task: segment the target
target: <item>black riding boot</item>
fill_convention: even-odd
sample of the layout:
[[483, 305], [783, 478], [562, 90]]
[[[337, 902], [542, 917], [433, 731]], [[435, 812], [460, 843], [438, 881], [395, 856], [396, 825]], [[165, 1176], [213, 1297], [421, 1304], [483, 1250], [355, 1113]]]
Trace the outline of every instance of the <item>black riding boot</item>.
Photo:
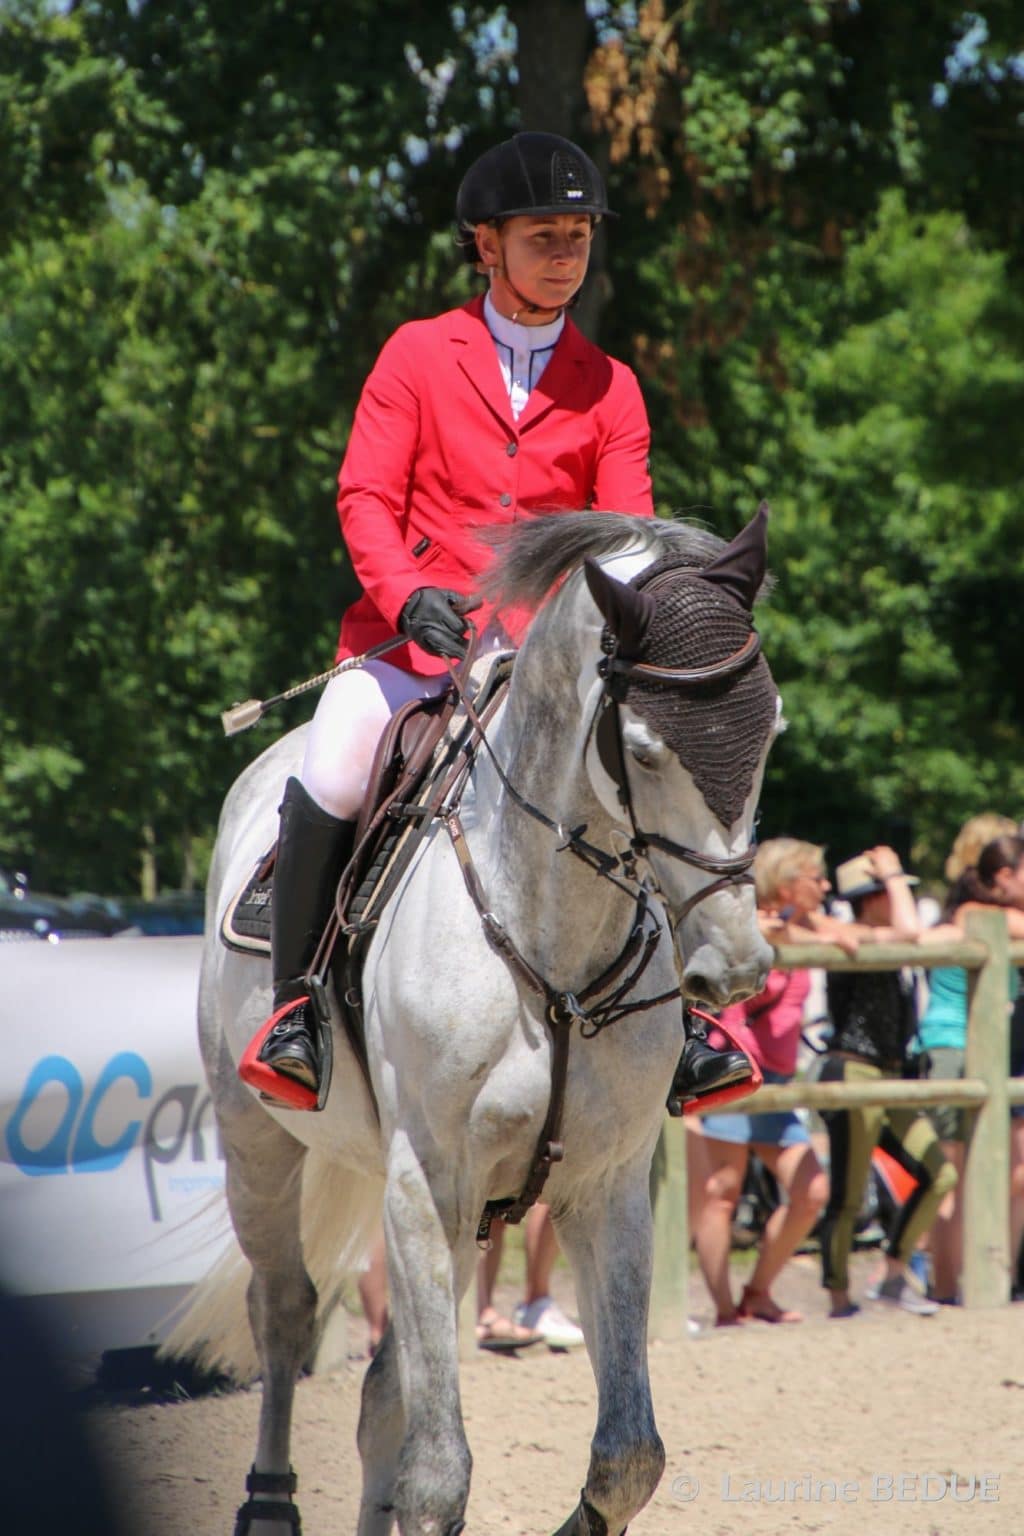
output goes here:
[[331, 910], [341, 871], [352, 854], [356, 823], [331, 816], [314, 801], [297, 778], [291, 777], [287, 782], [280, 810], [280, 831], [274, 875], [271, 920], [271, 953], [274, 982], [274, 1013], [300, 998], [275, 1024], [258, 1052], [258, 1059], [273, 1070], [297, 1080], [316, 1093], [319, 1087], [320, 1056], [316, 1015], [305, 978]]
[[688, 1009], [684, 1009], [684, 1024], [685, 1040], [668, 1099], [670, 1113], [682, 1113], [682, 1103], [744, 1082], [753, 1075], [749, 1059], [744, 1052], [737, 1050], [717, 1050], [708, 1043], [704, 1027], [695, 1020]]

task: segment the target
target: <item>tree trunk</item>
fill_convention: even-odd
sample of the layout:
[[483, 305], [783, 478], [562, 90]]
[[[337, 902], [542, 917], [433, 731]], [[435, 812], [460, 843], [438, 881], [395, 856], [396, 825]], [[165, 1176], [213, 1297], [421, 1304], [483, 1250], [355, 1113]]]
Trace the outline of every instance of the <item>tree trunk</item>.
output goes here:
[[[513, 0], [508, 11], [517, 31], [518, 103], [522, 128], [556, 133], [581, 143], [605, 175], [607, 168], [607, 147], [593, 145], [586, 130], [586, 105], [583, 84], [584, 70], [593, 38], [584, 0]], [[600, 226], [595, 235], [588, 276], [572, 314], [575, 322], [592, 341], [597, 339], [601, 311], [611, 295], [606, 269], [604, 231]]]
[[191, 893], [196, 889], [197, 881], [197, 863], [195, 853], [195, 842], [191, 832], [187, 827], [182, 833], [183, 845], [183, 851], [181, 881], [181, 890], [187, 893]]
[[141, 828], [142, 844], [140, 855], [140, 891], [143, 900], [151, 901], [156, 899], [158, 892], [158, 879], [156, 849], [156, 834], [152, 823], [146, 821]]

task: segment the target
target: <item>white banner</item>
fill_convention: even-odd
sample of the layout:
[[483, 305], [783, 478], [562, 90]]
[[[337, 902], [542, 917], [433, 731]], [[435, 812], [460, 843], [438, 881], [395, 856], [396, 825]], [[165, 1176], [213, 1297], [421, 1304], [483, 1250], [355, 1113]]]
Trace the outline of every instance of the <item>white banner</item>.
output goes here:
[[224, 1167], [196, 1039], [196, 997], [202, 940], [197, 937], [116, 937], [47, 943], [33, 940], [0, 944], [0, 1017], [4, 1050], [0, 1058], [0, 1276], [7, 1287], [28, 1296], [187, 1285], [200, 1278], [220, 1252], [228, 1233], [224, 1199], [209, 1202], [223, 1190]]

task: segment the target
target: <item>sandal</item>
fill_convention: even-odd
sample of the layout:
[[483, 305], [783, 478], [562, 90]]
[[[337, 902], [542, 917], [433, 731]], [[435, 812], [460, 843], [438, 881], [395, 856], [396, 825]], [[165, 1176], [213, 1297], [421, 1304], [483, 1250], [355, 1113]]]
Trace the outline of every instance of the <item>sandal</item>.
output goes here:
[[797, 1311], [780, 1308], [773, 1300], [768, 1292], [748, 1285], [744, 1289], [736, 1311], [740, 1317], [764, 1322], [772, 1325], [786, 1323], [800, 1323], [804, 1321], [803, 1314]]
[[495, 1313], [485, 1321], [481, 1320], [477, 1323], [476, 1330], [477, 1345], [479, 1349], [500, 1353], [510, 1353], [543, 1341], [543, 1335]]

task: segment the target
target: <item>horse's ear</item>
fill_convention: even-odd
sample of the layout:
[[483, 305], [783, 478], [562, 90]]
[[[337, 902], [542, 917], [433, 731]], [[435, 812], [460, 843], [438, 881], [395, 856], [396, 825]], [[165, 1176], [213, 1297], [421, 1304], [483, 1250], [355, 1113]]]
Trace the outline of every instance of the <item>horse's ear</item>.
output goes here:
[[626, 657], [635, 657], [641, 654], [649, 625], [655, 609], [655, 600], [643, 592], [610, 576], [596, 560], [587, 556], [584, 561], [584, 574], [590, 594], [617, 640], [619, 653]]
[[767, 501], [762, 501], [754, 517], [716, 558], [699, 572], [702, 577], [719, 585], [748, 610], [752, 610], [756, 596], [764, 580], [767, 562], [766, 531], [769, 508]]

